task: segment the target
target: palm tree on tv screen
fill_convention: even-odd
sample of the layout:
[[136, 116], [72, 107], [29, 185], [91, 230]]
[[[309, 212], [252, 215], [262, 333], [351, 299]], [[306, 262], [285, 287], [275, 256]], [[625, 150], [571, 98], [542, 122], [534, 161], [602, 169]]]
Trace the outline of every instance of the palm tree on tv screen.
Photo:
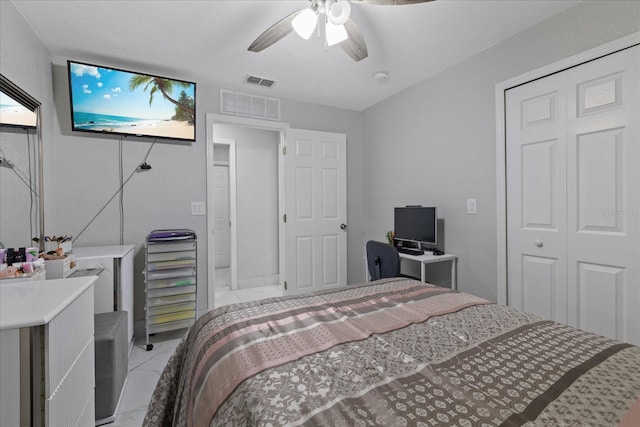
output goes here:
[[178, 108], [184, 111], [191, 119], [192, 123], [195, 111], [193, 107], [175, 100], [168, 94], [173, 91], [173, 87], [176, 85], [183, 88], [188, 88], [190, 83], [143, 75], [136, 74], [132, 76], [129, 82], [129, 86], [130, 92], [143, 85], [144, 85], [144, 92], [151, 86], [149, 93], [149, 105], [152, 105], [154, 94], [159, 90], [164, 98], [175, 105]]

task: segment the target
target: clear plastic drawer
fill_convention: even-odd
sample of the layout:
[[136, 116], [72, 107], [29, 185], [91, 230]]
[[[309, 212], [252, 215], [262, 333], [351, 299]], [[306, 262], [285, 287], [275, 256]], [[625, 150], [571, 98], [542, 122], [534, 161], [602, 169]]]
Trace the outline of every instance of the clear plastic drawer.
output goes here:
[[196, 241], [188, 241], [190, 242], [186, 242], [160, 243], [148, 243], [147, 249], [148, 253], [171, 252], [181, 251], [196, 250]]
[[181, 286], [196, 285], [196, 280], [194, 276], [188, 276], [186, 277], [179, 277], [170, 279], [158, 280], [150, 280], [148, 284], [148, 288], [151, 289], [165, 288], [170, 287]]
[[147, 280], [154, 280], [174, 278], [188, 276], [195, 276], [195, 268], [173, 268], [171, 269], [155, 271], [147, 271]]
[[148, 308], [154, 307], [171, 304], [187, 302], [196, 301], [196, 293], [191, 293], [189, 294], [184, 294], [151, 298], [149, 298], [147, 304]]
[[186, 268], [188, 267], [195, 268], [196, 263], [196, 259], [184, 259], [182, 260], [175, 260], [152, 262], [148, 262], [148, 270], [149, 272], [173, 269], [180, 268]]
[[168, 314], [176, 312], [189, 311], [195, 311], [196, 307], [195, 301], [191, 302], [183, 303], [178, 304], [164, 305], [154, 307], [149, 307], [148, 312], [149, 316], [156, 316]]
[[170, 331], [178, 329], [187, 328], [191, 326], [195, 323], [195, 319], [190, 319], [188, 320], [178, 321], [176, 322], [164, 323], [156, 325], [149, 325], [146, 331], [150, 334], [163, 332]]
[[168, 261], [190, 259], [195, 259], [196, 255], [196, 251], [176, 251], [168, 252], [152, 253], [148, 253], [148, 262]]
[[170, 288], [150, 289], [148, 291], [148, 298], [162, 297], [181, 294], [196, 293], [196, 285], [189, 285], [187, 286], [182, 286]]
[[148, 317], [148, 325], [155, 325], [163, 323], [180, 321], [182, 320], [195, 319], [195, 310], [189, 310], [191, 311], [186, 311], [167, 314], [163, 315], [155, 316]]

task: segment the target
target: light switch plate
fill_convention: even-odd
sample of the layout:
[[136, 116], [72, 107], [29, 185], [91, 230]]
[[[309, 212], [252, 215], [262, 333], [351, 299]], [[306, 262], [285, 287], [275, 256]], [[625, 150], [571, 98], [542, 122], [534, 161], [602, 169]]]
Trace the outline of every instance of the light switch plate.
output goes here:
[[474, 199], [467, 199], [467, 214], [477, 214], [477, 199], [473, 198]]
[[205, 215], [205, 203], [203, 202], [191, 202], [191, 215], [194, 216], [201, 215]]

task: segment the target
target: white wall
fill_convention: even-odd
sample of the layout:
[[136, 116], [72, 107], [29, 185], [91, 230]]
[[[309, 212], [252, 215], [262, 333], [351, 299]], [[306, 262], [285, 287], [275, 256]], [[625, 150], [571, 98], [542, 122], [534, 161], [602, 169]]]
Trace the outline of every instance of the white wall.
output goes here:
[[[0, 73], [27, 92], [41, 103], [43, 112], [42, 123], [45, 157], [52, 152], [53, 126], [53, 96], [50, 64], [51, 56], [11, 3], [4, 1], [0, 1]], [[15, 131], [4, 129], [0, 131], [1, 147], [9, 159], [17, 164], [23, 172], [28, 173], [28, 158], [26, 151], [14, 150], [16, 144], [26, 145], [26, 133], [22, 130]], [[0, 224], [0, 241], [10, 247], [17, 246], [29, 246], [31, 242], [28, 220], [29, 203], [25, 203], [19, 215], [28, 217], [18, 232], [13, 225], [6, 223], [4, 217]], [[1, 177], [3, 186], [0, 193], [3, 207], [2, 216], [10, 213], [5, 210], [9, 190], [5, 186], [10, 180], [15, 182], [16, 197], [28, 197], [28, 189], [7, 169], [3, 168]], [[53, 177], [53, 164], [45, 159], [44, 166], [44, 178], [50, 181]], [[45, 199], [45, 209], [52, 207], [51, 200]], [[35, 140], [34, 133], [32, 129], [30, 139]], [[37, 203], [34, 207], [37, 213]], [[35, 220], [36, 230], [38, 220]]]
[[279, 274], [278, 239], [278, 154], [279, 132], [217, 124], [213, 126], [213, 137], [236, 140], [237, 232], [237, 260], [238, 284], [240, 288], [265, 283], [261, 278]]
[[[43, 111], [42, 126], [45, 156], [49, 155], [53, 150], [53, 95], [50, 68], [50, 55], [10, 2], [0, 0], [0, 73], [41, 102]], [[1, 350], [0, 383], [2, 388], [0, 392], [0, 425], [17, 425], [16, 420], [20, 418], [20, 412], [27, 408], [20, 408], [18, 402], [21, 391], [19, 385], [19, 372], [14, 370], [19, 358], [19, 338], [14, 331], [6, 331], [1, 334]], [[53, 180], [53, 167], [48, 158], [44, 160], [44, 180]], [[53, 205], [50, 199], [45, 199], [45, 210]], [[5, 231], [3, 226], [0, 230], [0, 241]], [[5, 203], [4, 194], [0, 194], [0, 202]], [[51, 216], [48, 211], [45, 216], [45, 221]], [[7, 136], [2, 131], [3, 140]], [[21, 138], [20, 134], [14, 137]]]
[[[579, 4], [399, 94], [364, 111], [363, 124], [365, 145], [363, 151], [365, 229], [366, 238], [384, 239], [384, 231], [393, 228], [393, 206], [409, 204], [436, 205], [439, 210], [439, 217], [445, 218], [446, 250], [459, 255], [458, 272], [458, 288], [495, 301], [497, 292], [496, 206], [495, 87], [497, 83], [640, 30], [640, 2], [592, 1]], [[478, 215], [466, 215], [466, 198], [477, 198]], [[434, 270], [436, 282], [449, 272], [446, 267]]]

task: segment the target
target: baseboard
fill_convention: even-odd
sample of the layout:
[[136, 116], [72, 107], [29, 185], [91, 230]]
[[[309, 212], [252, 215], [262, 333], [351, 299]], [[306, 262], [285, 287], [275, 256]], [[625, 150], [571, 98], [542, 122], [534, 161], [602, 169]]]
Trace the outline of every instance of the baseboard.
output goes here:
[[265, 286], [270, 286], [279, 284], [279, 274], [274, 274], [272, 275], [267, 275], [248, 278], [238, 278], [238, 289], [247, 289]]

